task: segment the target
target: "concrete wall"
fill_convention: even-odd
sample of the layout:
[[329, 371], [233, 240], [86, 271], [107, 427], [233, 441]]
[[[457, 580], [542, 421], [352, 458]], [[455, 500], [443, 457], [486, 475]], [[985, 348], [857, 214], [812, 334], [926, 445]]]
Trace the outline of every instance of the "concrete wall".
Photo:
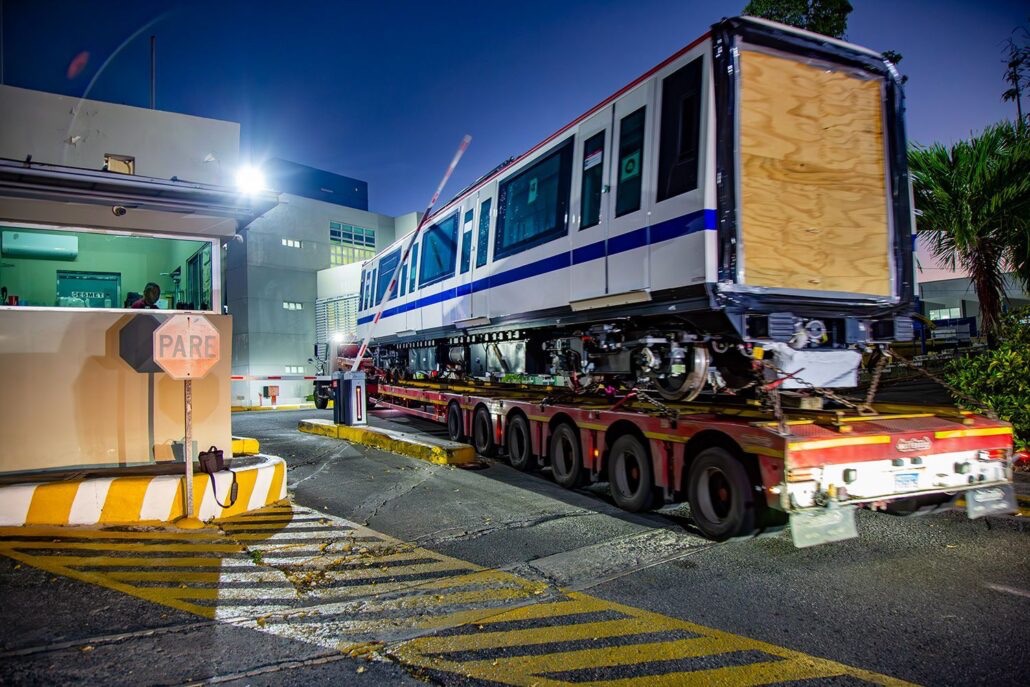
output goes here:
[[339, 297], [359, 293], [360, 287], [361, 263], [353, 263], [346, 265], [335, 266], [317, 273], [317, 298], [322, 299]]
[[103, 166], [105, 153], [134, 156], [136, 175], [168, 179], [176, 175], [178, 179], [232, 186], [239, 162], [239, 123], [75, 98], [8, 86], [0, 86], [0, 157], [18, 159], [31, 155], [34, 161], [100, 170]]
[[[301, 366], [307, 376], [316, 371], [306, 360], [312, 356], [315, 339], [315, 302], [318, 297], [317, 273], [330, 267], [329, 222], [333, 221], [376, 229], [377, 251], [394, 241], [394, 219], [383, 215], [283, 193], [278, 206], [253, 222], [242, 234], [243, 242], [230, 241], [226, 250], [226, 301], [229, 313], [235, 317], [232, 374], [248, 377], [284, 376], [287, 366]], [[233, 404], [244, 406], [268, 405], [269, 401], [260, 397], [262, 386], [275, 385], [280, 387], [279, 403], [293, 403], [304, 400], [311, 392], [311, 381], [247, 379], [233, 383]], [[302, 303], [302, 310], [284, 310], [283, 301]], [[282, 246], [283, 238], [301, 241], [301, 248]]]
[[[172, 442], [181, 441], [184, 434], [183, 384], [162, 373], [155, 374], [153, 409], [154, 434], [151, 442], [148, 424], [148, 375], [134, 371], [119, 355], [119, 330], [133, 318], [152, 314], [130, 314], [95, 311], [37, 311], [14, 309], [0, 310], [0, 377], [3, 381], [5, 399], [0, 414], [0, 473], [86, 466], [119, 466], [148, 463], [154, 461], [173, 460]], [[231, 447], [229, 383], [232, 321], [228, 316], [206, 316], [221, 334], [221, 360], [205, 378], [193, 382], [193, 433], [197, 447], [206, 448], [212, 444], [227, 450]]]

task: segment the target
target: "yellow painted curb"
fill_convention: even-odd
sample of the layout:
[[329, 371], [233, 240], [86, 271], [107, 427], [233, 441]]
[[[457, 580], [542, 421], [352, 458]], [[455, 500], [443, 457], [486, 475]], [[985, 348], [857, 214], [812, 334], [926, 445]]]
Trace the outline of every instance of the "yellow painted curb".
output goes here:
[[236, 456], [247, 455], [254, 455], [260, 453], [260, 445], [257, 439], [246, 437], [240, 437], [232, 436], [232, 455]]
[[[170, 522], [184, 516], [183, 475], [132, 475], [121, 477], [106, 477], [50, 482], [23, 483], [0, 486], [0, 526], [45, 525], [102, 525]], [[227, 471], [220, 471], [213, 476], [203, 473], [195, 473], [192, 487], [194, 494], [194, 517], [203, 520], [226, 517], [261, 508], [286, 498], [286, 463], [279, 457], [261, 456], [259, 461], [251, 465], [233, 468], [238, 486], [237, 501], [230, 507], [224, 508], [216, 502], [212, 482], [217, 489], [218, 499], [226, 503], [234, 476]]]
[[354, 427], [343, 425], [337, 425], [328, 420], [311, 419], [299, 421], [298, 426], [300, 431], [344, 440], [441, 465], [460, 465], [476, 462], [475, 450], [470, 446], [454, 442], [376, 427]]
[[[265, 405], [261, 406], [231, 406], [231, 412], [275, 411], [277, 410], [286, 411], [315, 409], [315, 404], [311, 402], [306, 403], [296, 404]], [[332, 409], [334, 401], [330, 400], [327, 407]]]

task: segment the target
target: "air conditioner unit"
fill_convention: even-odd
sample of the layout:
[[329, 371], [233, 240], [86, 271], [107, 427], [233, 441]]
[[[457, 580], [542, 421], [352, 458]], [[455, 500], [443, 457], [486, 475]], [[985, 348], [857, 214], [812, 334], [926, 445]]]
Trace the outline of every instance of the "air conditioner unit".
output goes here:
[[5, 258], [41, 259], [70, 261], [77, 259], [78, 249], [78, 237], [73, 235], [49, 234], [4, 230], [0, 236], [0, 251]]

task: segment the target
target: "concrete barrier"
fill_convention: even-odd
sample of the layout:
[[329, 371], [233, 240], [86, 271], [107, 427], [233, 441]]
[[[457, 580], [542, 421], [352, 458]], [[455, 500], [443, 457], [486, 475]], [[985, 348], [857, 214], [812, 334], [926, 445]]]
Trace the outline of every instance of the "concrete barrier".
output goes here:
[[475, 451], [471, 446], [411, 432], [406, 432], [371, 426], [354, 427], [345, 425], [336, 425], [332, 421], [319, 419], [309, 419], [298, 422], [298, 429], [304, 433], [316, 434], [376, 448], [442, 465], [458, 465], [474, 463], [476, 459]]
[[[184, 516], [183, 475], [160, 475], [105, 477], [47, 482], [28, 482], [0, 486], [0, 526], [39, 525], [103, 525], [170, 522]], [[260, 456], [256, 462], [233, 468], [239, 487], [237, 500], [231, 507], [223, 508], [216, 503], [210, 484], [211, 476], [204, 473], [195, 473], [193, 482], [195, 518], [206, 520], [228, 517], [260, 508], [286, 498], [286, 464], [280, 457]], [[214, 476], [219, 501], [227, 503], [233, 476], [223, 470]]]

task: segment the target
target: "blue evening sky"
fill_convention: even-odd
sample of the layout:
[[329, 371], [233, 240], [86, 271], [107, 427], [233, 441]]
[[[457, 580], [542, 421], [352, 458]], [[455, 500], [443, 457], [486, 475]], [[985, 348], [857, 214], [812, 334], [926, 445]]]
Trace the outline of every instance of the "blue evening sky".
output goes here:
[[[149, 35], [158, 36], [157, 108], [241, 122], [242, 152], [254, 158], [280, 157], [368, 181], [371, 210], [391, 215], [424, 208], [463, 133], [473, 135], [472, 145], [445, 193], [446, 197], [508, 157], [522, 152], [707, 30], [714, 20], [739, 13], [747, 0], [701, 2], [686, 0], [520, 0], [516, 2], [308, 2], [220, 1], [197, 2], [0, 0], [3, 11], [4, 84], [145, 107], [149, 102]], [[1015, 26], [1028, 23], [1029, 6], [1017, 1], [854, 0], [847, 39], [879, 50], [894, 49], [905, 55], [900, 69], [911, 77], [907, 86], [909, 139], [920, 143], [951, 142], [996, 121], [1016, 116], [1013, 103], [1002, 103], [1002, 44]], [[91, 56], [78, 76], [68, 78], [69, 63], [83, 50]]]

